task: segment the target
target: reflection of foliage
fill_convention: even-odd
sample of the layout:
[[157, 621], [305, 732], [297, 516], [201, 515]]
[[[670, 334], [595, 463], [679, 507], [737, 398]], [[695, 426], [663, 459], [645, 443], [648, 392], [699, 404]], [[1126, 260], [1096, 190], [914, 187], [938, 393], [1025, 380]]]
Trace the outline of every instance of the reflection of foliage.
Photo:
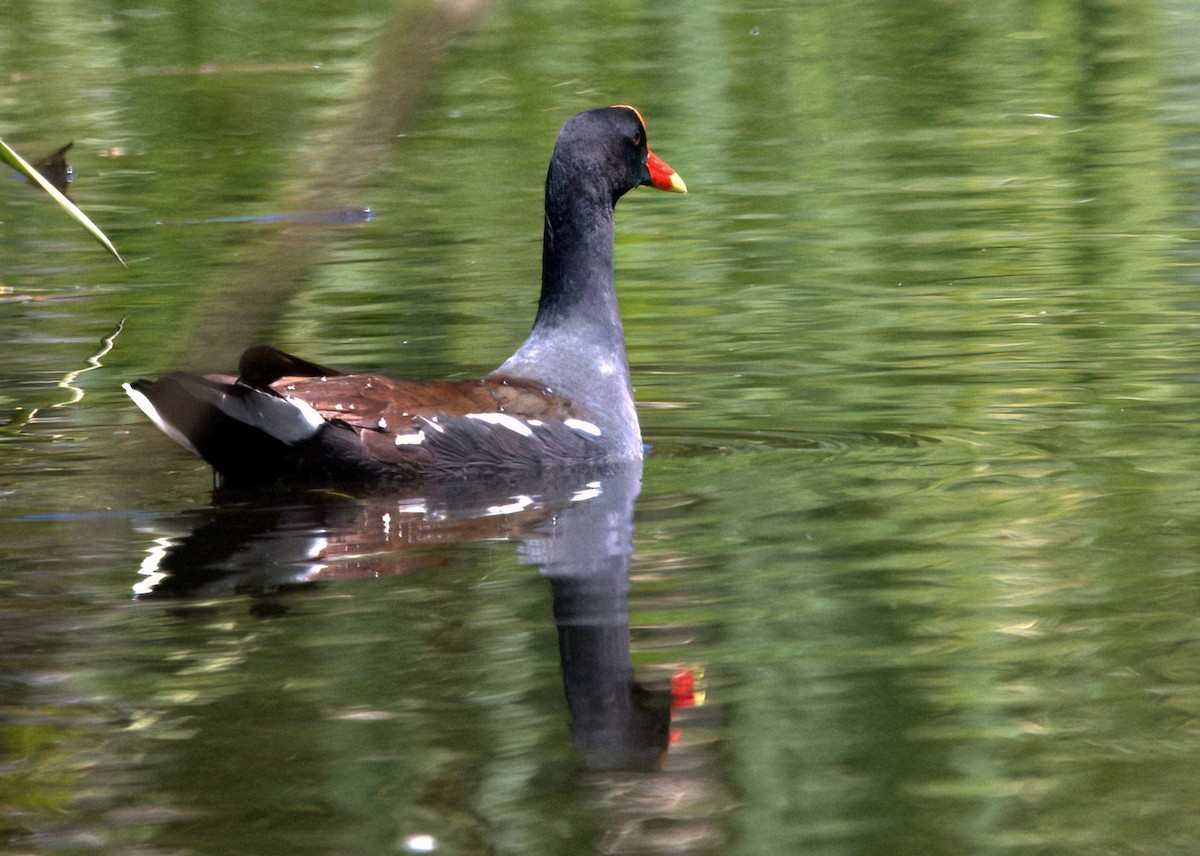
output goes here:
[[[48, 406], [53, 409], [74, 406], [84, 398], [85, 389], [77, 384], [79, 377], [83, 374], [103, 367], [100, 360], [112, 350], [116, 337], [124, 330], [125, 319], [121, 319], [112, 333], [101, 338], [99, 349], [87, 357], [85, 366], [73, 369], [65, 373], [56, 385], [57, 388], [69, 391], [71, 397], [59, 400]], [[38, 416], [41, 407], [24, 408], [18, 407], [18, 414], [4, 425], [4, 431], [20, 431]]]
[[[473, 37], [463, 39], [393, 149], [327, 147], [369, 102], [372, 34], [388, 31], [386, 3], [194, 4], [170, 1], [111, 13], [99, 33], [93, 4], [10, 4], [33, 19], [1, 32], [11, 108], [35, 109], [112, 146], [97, 164], [94, 215], [120, 211], [122, 251], [140, 258], [137, 281], [74, 292], [89, 270], [4, 266], [5, 285], [35, 297], [6, 305], [7, 396], [67, 398], [58, 382], [98, 334], [128, 312], [136, 323], [107, 361], [114, 379], [177, 364], [215, 368], [259, 337], [234, 322], [324, 362], [439, 376], [452, 367], [489, 368], [526, 334], [536, 298], [541, 181], [556, 122], [577, 109], [624, 99], [644, 109], [653, 146], [695, 186], [684, 207], [646, 193], [621, 202], [618, 277], [647, 436], [652, 440], [631, 596], [638, 665], [692, 656], [710, 662], [714, 769], [738, 801], [693, 788], [644, 827], [683, 833], [685, 808], [729, 829], [727, 852], [1027, 850], [1189, 852], [1197, 829], [1195, 645], [1197, 510], [1195, 387], [1200, 170], [1197, 23], [1182, 4], [1143, 3], [579, 4], [502, 3]], [[52, 804], [65, 788], [93, 801], [103, 773], [138, 766], [108, 787], [125, 804], [182, 805], [185, 822], [142, 821], [159, 850], [275, 851], [288, 822], [332, 851], [392, 852], [410, 829], [485, 835], [496, 852], [586, 851], [635, 801], [579, 774], [566, 749], [544, 584], [501, 543], [447, 551], [442, 572], [371, 586], [361, 580], [295, 599], [298, 615], [250, 620], [242, 603], [194, 603], [186, 613], [114, 607], [138, 562], [127, 541], [173, 532], [176, 516], [142, 510], [204, 502], [203, 479], [159, 479], [119, 428], [135, 421], [124, 397], [100, 391], [86, 408], [42, 409], [55, 423], [0, 443], [4, 472], [20, 488], [5, 495], [7, 600], [27, 616], [35, 580], [52, 587], [42, 601], [60, 610], [84, 572], [98, 593], [76, 608], [108, 631], [48, 635], [34, 661], [55, 668], [91, 652], [102, 694], [145, 714], [117, 738], [37, 687], [23, 706], [4, 693], [5, 722], [55, 723], [64, 754], [41, 729], [0, 737], [1, 805]], [[370, 205], [382, 216], [353, 231], [289, 224], [148, 227], [151, 222], [302, 210], [322, 178], [319, 206]], [[82, 798], [60, 816], [88, 833], [100, 827]], [[31, 667], [4, 644], [5, 671]], [[385, 38], [381, 55], [409, 56]]]
[[[69, 801], [80, 772], [75, 766], [79, 760], [66, 745], [61, 726], [8, 723], [0, 726], [0, 763], [6, 772], [0, 779], [0, 805], [5, 805], [6, 823], [19, 824], [19, 815], [25, 811], [41, 813], [48, 809], [63, 809]], [[46, 719], [52, 715], [44, 709], [37, 714]]]
[[39, 186], [46, 192], [78, 222], [106, 249], [124, 266], [124, 261], [107, 237], [89, 218], [35, 168], [28, 163], [0, 139], [0, 158], [11, 167]]

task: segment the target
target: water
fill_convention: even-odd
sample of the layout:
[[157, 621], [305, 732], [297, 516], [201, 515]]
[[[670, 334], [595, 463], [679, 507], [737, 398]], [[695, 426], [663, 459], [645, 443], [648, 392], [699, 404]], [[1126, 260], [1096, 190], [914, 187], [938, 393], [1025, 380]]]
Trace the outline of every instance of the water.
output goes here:
[[[1187, 853], [1196, 839], [1198, 502], [1195, 309], [1200, 43], [1189, 5], [1117, 2], [1074, 9], [1007, 4], [660, 4], [651, 9], [510, 3], [413, 22], [410, 9], [381, 2], [203, 9], [169, 2], [153, 6], [12, 5], [1, 41], [6, 141], [35, 158], [73, 139], [74, 198], [112, 236], [131, 266], [122, 271], [54, 208], [15, 180], [0, 195], [0, 519], [0, 845], [16, 853], [1002, 853]], [[156, 434], [119, 390], [119, 382], [174, 367], [228, 368], [243, 345], [266, 340], [322, 363], [430, 377], [480, 375], [502, 360], [528, 332], [539, 273], [541, 179], [556, 127], [573, 111], [616, 101], [642, 108], [653, 148], [687, 179], [687, 197], [636, 191], [618, 209], [618, 278], [646, 439], [654, 448], [642, 472], [463, 495], [214, 497], [206, 468]], [[372, 220], [306, 218], [303, 212], [365, 209]]]

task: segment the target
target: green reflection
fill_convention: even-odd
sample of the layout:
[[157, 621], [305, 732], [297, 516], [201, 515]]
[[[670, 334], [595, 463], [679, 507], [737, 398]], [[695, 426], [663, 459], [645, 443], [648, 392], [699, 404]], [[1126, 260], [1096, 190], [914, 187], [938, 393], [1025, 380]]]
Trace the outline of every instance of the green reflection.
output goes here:
[[[395, 852], [409, 834], [433, 834], [449, 852], [656, 852], [737, 853], [1187, 852], [1197, 836], [1195, 619], [1198, 487], [1195, 471], [1197, 26], [1186, 3], [1024, 3], [584, 4], [498, 3], [426, 55], [408, 50], [423, 4], [9, 4], [0, 46], [7, 139], [40, 145], [75, 138], [76, 200], [110, 224], [132, 272], [119, 274], [13, 185], [0, 194], [5, 432], [0, 441], [8, 571], [0, 599], [30, 647], [6, 646], [0, 670], [25, 689], [2, 709], [32, 712], [5, 746], [17, 770], [2, 802], [48, 836], [74, 822], [112, 842], [172, 849]], [[633, 193], [618, 210], [618, 279], [650, 457], [639, 511], [632, 608], [638, 665], [703, 664], [710, 706], [683, 720], [674, 766], [658, 777], [590, 777], [569, 748], [545, 589], [506, 543], [439, 552], [413, 580], [343, 583], [280, 603], [299, 614], [259, 620], [241, 597], [160, 610], [124, 607], [146, 552], [209, 502], [205, 472], [151, 436], [116, 389], [119, 381], [171, 367], [231, 366], [242, 346], [264, 338], [321, 362], [427, 376], [481, 374], [525, 336], [536, 304], [542, 176], [556, 126], [575, 110], [618, 101], [641, 106], [654, 148], [689, 180], [686, 201]], [[179, 224], [188, 220], [367, 205], [378, 213], [369, 224]], [[130, 320], [102, 369], [81, 376], [82, 400], [62, 409], [59, 383], [124, 316]], [[30, 601], [72, 620], [29, 632]], [[63, 673], [71, 705], [28, 676]], [[411, 81], [402, 71], [436, 59], [436, 73]]]

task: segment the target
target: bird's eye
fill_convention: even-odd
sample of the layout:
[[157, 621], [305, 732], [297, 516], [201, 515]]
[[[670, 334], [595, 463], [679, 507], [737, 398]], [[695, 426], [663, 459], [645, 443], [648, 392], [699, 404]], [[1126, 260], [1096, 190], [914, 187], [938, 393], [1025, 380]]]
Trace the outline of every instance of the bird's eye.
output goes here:
[[640, 131], [635, 133], [631, 139], [635, 146], [640, 146], [642, 142], [642, 135]]

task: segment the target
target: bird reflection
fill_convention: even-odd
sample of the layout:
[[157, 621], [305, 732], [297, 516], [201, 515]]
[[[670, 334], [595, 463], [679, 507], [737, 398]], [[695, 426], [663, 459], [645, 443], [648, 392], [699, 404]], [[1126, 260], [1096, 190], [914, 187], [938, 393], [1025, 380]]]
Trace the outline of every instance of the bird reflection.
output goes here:
[[[265, 501], [246, 495], [220, 496], [184, 536], [158, 538], [141, 567], [142, 578], [133, 589], [139, 599], [184, 598], [234, 593], [262, 595], [311, 586], [334, 579], [405, 574], [441, 563], [435, 546], [499, 539], [518, 541], [522, 559], [536, 566], [550, 583], [563, 679], [574, 743], [592, 769], [657, 769], [666, 757], [673, 708], [690, 702], [686, 692], [673, 692], [671, 684], [651, 687], [633, 680], [628, 603], [634, 502], [640, 490], [641, 466], [639, 462], [594, 472], [560, 474], [531, 483], [425, 485], [420, 494], [358, 497], [332, 492], [304, 493]], [[254, 604], [277, 610], [287, 607], [260, 598]], [[685, 674], [675, 688], [687, 685]]]

